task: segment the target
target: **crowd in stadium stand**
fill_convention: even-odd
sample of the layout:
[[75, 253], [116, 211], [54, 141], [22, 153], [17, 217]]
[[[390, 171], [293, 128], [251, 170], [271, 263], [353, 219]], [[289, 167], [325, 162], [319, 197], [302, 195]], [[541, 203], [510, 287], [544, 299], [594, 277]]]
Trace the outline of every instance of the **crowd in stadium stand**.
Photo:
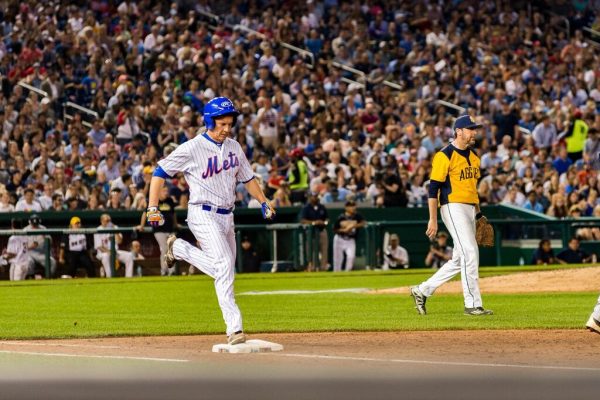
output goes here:
[[[305, 202], [306, 191], [318, 192], [322, 203], [342, 204], [351, 197], [364, 205], [414, 207], [426, 206], [428, 177], [433, 154], [453, 138], [452, 123], [458, 112], [439, 103], [439, 99], [463, 108], [484, 125], [476, 144], [482, 163], [479, 191], [482, 204], [510, 204], [557, 217], [599, 216], [600, 53], [583, 35], [582, 27], [600, 25], [592, 9], [596, 2], [554, 2], [553, 14], [543, 2], [477, 1], [241, 1], [227, 2], [185, 1], [169, 3], [148, 0], [118, 2], [95, 0], [86, 3], [11, 1], [2, 10], [0, 53], [1, 92], [0, 97], [0, 212], [23, 211], [101, 209], [145, 209], [149, 182], [157, 161], [181, 143], [195, 137], [202, 129], [203, 104], [217, 95], [232, 98], [240, 113], [234, 133], [277, 208]], [[170, 181], [170, 193], [179, 208], [186, 208], [189, 191], [181, 174]], [[240, 184], [237, 207], [248, 206], [249, 197]], [[98, 118], [67, 105], [67, 101], [97, 112]], [[280, 45], [284, 42], [309, 51], [312, 57]], [[354, 68], [367, 77], [334, 66], [333, 61]], [[569, 18], [570, 33], [560, 26], [562, 15]], [[24, 83], [47, 93], [45, 97], [18, 83]], [[221, 16], [218, 21], [204, 16], [208, 12]]]

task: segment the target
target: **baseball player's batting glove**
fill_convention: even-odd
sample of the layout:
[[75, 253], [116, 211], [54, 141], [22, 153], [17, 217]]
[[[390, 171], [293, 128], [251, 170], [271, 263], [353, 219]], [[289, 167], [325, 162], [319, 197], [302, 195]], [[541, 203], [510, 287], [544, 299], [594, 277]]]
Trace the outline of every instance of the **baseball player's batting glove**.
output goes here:
[[274, 218], [276, 213], [274, 209], [268, 201], [266, 201], [261, 204], [261, 209], [263, 217], [263, 219], [267, 219], [270, 220]]
[[478, 244], [483, 247], [493, 247], [495, 243], [494, 238], [494, 230], [492, 226], [488, 223], [487, 218], [480, 213], [478, 213], [476, 217], [476, 240]]
[[161, 226], [165, 223], [164, 218], [162, 214], [158, 209], [158, 208], [154, 206], [155, 207], [148, 207], [146, 211], [146, 218], [147, 220], [149, 225], [154, 227]]

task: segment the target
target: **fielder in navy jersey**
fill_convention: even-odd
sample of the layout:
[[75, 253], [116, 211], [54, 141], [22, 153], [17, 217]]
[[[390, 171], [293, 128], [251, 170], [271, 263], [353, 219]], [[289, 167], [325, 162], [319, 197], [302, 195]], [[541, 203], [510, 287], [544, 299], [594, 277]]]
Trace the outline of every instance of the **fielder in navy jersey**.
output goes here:
[[229, 344], [245, 343], [246, 339], [242, 325], [242, 318], [234, 297], [234, 265], [236, 257], [236, 245], [234, 229], [233, 211], [235, 199], [235, 187], [238, 182], [244, 183], [249, 193], [261, 203], [263, 218], [272, 219], [275, 213], [254, 176], [253, 171], [239, 143], [229, 137], [232, 131], [238, 112], [231, 101], [224, 97], [217, 97], [207, 103], [203, 112], [206, 132], [180, 145], [164, 159], [160, 160], [151, 180], [146, 218], [150, 225], [159, 226], [164, 223], [164, 219], [158, 208], [159, 194], [165, 180], [179, 172], [183, 172], [190, 189], [190, 196], [187, 218], [188, 225], [202, 249], [173, 235], [168, 238], [165, 260], [170, 268], [177, 260], [184, 260], [214, 279], [216, 292], [226, 325], [226, 332]]

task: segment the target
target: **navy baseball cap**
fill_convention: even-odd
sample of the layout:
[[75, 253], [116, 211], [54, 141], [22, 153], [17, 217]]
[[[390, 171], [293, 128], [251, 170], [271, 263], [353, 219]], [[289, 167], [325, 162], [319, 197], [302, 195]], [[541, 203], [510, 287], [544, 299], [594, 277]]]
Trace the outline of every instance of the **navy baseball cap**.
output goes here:
[[454, 123], [454, 130], [459, 129], [477, 129], [482, 127], [482, 125], [481, 124], [477, 124], [473, 118], [469, 115], [462, 115], [457, 118]]

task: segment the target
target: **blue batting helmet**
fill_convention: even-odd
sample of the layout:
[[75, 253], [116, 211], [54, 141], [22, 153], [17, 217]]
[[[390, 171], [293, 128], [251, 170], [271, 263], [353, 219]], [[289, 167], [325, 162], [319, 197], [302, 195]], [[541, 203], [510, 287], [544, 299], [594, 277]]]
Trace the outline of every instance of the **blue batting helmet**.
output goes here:
[[234, 118], [234, 122], [239, 113], [233, 104], [232, 101], [225, 97], [216, 97], [209, 101], [204, 107], [203, 115], [205, 124], [207, 129], [211, 130], [215, 128], [215, 123], [214, 118], [228, 115], [232, 115]]

